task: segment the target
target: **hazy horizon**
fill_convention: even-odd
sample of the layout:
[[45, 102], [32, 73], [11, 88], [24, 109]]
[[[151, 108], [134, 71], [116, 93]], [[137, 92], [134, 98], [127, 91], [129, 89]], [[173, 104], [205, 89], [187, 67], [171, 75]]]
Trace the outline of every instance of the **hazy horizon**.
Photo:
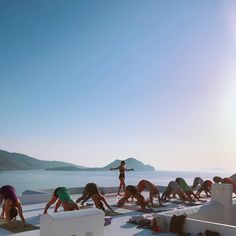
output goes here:
[[124, 159], [133, 157], [160, 170], [199, 170], [219, 168], [228, 171], [233, 171], [236, 164], [236, 67], [236, 2], [232, 0], [200, 0], [195, 2], [184, 0], [176, 1], [172, 0], [162, 1], [151, 0], [109, 1], [40, 1], [28, 0], [17, 1], [1, 0], [0, 5], [0, 27], [2, 34], [0, 38], [1, 47], [0, 60], [1, 73], [0, 84], [0, 106], [1, 110], [0, 123], [0, 149], [21, 153], [43, 160], [55, 160], [69, 162], [84, 166], [103, 166], [115, 159]]

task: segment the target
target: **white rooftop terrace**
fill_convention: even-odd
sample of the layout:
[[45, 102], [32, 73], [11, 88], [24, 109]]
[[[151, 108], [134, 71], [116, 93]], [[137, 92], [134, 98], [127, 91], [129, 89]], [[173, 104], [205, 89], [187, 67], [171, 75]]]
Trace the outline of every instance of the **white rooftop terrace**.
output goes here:
[[[112, 223], [104, 227], [104, 236], [118, 235], [122, 235], [126, 236], [135, 235], [140, 236], [144, 235], [146, 236], [153, 235], [151, 230], [145, 229], [138, 229], [137, 226], [126, 222], [128, 221], [131, 216], [136, 215], [140, 215], [144, 214], [144, 213], [124, 208], [118, 208], [114, 207], [117, 201], [117, 196], [113, 194], [114, 195], [105, 195], [107, 201], [112, 207], [116, 212], [123, 213], [120, 215], [112, 216]], [[43, 212], [46, 202], [37, 203], [31, 204], [27, 204], [25, 200], [22, 201], [24, 202], [23, 209], [23, 213], [25, 217], [27, 223], [35, 225], [40, 227], [40, 216]], [[13, 235], [17, 236], [40, 236], [40, 230], [32, 230], [34, 231], [29, 231], [21, 233], [15, 234]], [[12, 233], [1, 228], [0, 229], [0, 236], [10, 235], [14, 233]], [[73, 199], [77, 200], [77, 198], [82, 195], [78, 194], [72, 194]], [[48, 211], [48, 213], [52, 213], [54, 209], [53, 205]], [[34, 198], [38, 197], [38, 195], [33, 195], [30, 197]], [[166, 236], [175, 234], [171, 234], [165, 233]], [[170, 208], [170, 209], [174, 209], [177, 205]], [[61, 207], [58, 211], [62, 211]], [[138, 205], [136, 209], [139, 209]], [[24, 196], [21, 198], [24, 199]], [[45, 196], [42, 197], [45, 198]], [[92, 221], [91, 224], [92, 226]]]
[[[234, 203], [235, 198], [232, 201], [232, 188], [228, 185], [215, 185], [215, 193], [212, 194], [216, 196], [214, 200], [202, 205], [187, 207], [180, 203], [176, 204], [171, 202], [167, 203], [165, 207], [156, 209], [161, 212], [157, 214], [164, 216], [167, 230], [170, 219], [173, 214], [181, 214], [184, 212], [188, 215], [184, 227], [184, 232], [190, 232], [192, 236], [197, 235], [198, 232], [203, 232], [207, 229], [220, 232], [222, 236], [236, 236], [236, 216], [236, 209]], [[109, 193], [115, 189], [105, 187], [103, 192], [108, 192], [105, 196], [107, 201], [115, 211], [121, 213], [120, 215], [112, 216], [112, 223], [104, 227], [104, 236], [113, 235], [132, 236], [130, 235], [139, 236], [148, 236], [153, 235], [152, 231], [148, 229], [141, 229], [134, 225], [126, 222], [134, 215], [141, 215], [145, 213], [137, 211], [139, 206], [135, 206], [130, 203], [127, 204], [128, 207], [116, 208], [117, 196]], [[51, 193], [33, 193], [32, 191], [30, 195], [23, 195], [20, 197], [23, 204], [23, 212], [27, 223], [40, 226], [40, 216], [43, 212], [46, 203], [51, 196]], [[16, 234], [14, 236], [40, 236], [40, 229]], [[74, 189], [70, 189], [73, 199], [77, 199], [82, 194], [73, 194], [75, 193], [82, 192], [75, 188]], [[11, 232], [0, 228], [0, 236], [11, 235]], [[157, 233], [161, 236], [173, 236], [174, 234], [167, 232], [165, 233]], [[53, 213], [54, 205], [48, 211], [48, 213]], [[225, 216], [228, 217], [229, 223], [225, 221]], [[51, 192], [54, 190], [46, 190], [46, 192]], [[82, 188], [78, 189], [82, 191]], [[224, 202], [225, 198], [227, 202]]]

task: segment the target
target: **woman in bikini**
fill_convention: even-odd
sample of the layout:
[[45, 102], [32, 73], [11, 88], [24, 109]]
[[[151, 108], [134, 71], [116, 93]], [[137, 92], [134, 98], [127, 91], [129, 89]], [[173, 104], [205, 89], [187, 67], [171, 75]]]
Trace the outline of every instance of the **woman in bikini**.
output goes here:
[[22, 207], [20, 201], [17, 197], [16, 194], [14, 186], [6, 185], [0, 188], [0, 204], [3, 200], [1, 218], [6, 218], [7, 222], [9, 223], [13, 222], [16, 218], [16, 217], [19, 213], [19, 215], [23, 224], [24, 225], [26, 225], [25, 220], [23, 214]]
[[126, 188], [125, 183], [125, 171], [131, 171], [135, 169], [132, 168], [128, 169], [127, 167], [126, 169], [125, 162], [126, 161], [121, 161], [120, 166], [119, 166], [115, 168], [111, 168], [110, 170], [116, 170], [118, 169], [120, 173], [119, 176], [120, 183], [118, 191], [118, 195], [120, 195], [121, 188], [123, 188], [124, 193]]
[[107, 206], [107, 208], [113, 211], [113, 210], [106, 201], [104, 197], [102, 195], [98, 189], [97, 185], [94, 183], [88, 183], [84, 188], [82, 196], [77, 199], [76, 201], [78, 204], [81, 200], [82, 202], [82, 206], [88, 199], [92, 198], [93, 202], [94, 200], [95, 207], [104, 211], [105, 211], [105, 209], [103, 203]]
[[56, 202], [56, 206], [55, 207], [54, 212], [58, 212], [57, 211], [61, 204], [64, 210], [64, 211], [68, 211], [79, 210], [80, 209], [78, 205], [74, 202], [67, 188], [63, 187], [60, 187], [56, 188], [53, 194], [51, 199], [46, 205], [44, 210], [44, 214], [48, 214], [47, 213], [48, 208]]

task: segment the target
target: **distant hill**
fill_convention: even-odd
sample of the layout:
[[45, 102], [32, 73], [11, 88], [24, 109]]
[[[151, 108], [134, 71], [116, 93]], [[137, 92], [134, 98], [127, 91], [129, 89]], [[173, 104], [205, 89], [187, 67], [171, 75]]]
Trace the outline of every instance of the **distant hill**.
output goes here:
[[17, 153], [11, 153], [6, 151], [0, 150], [0, 170], [23, 170], [40, 169], [51, 168], [60, 167], [71, 166], [75, 166], [79, 168], [85, 168], [81, 166], [77, 166], [73, 164], [64, 162], [56, 161], [45, 161], [34, 158], [31, 157], [23, 154]]
[[63, 167], [57, 167], [51, 168], [47, 168], [44, 170], [53, 171], [82, 171], [90, 169], [88, 168], [81, 168], [74, 166], [65, 166]]
[[[48, 168], [45, 170], [58, 171], [82, 171], [80, 170], [87, 171], [107, 171], [111, 169], [111, 168], [118, 167], [120, 164], [121, 160], [116, 160], [112, 162], [104, 167], [85, 168], [82, 169], [78, 167], [72, 166], [60, 167], [52, 168]], [[150, 166], [151, 165], [146, 165], [134, 158], [129, 158], [125, 160], [127, 168], [132, 168], [136, 171], [155, 171], [154, 167]]]
[[[54, 171], [105, 171], [110, 170], [110, 168], [118, 167], [120, 164], [121, 160], [116, 160], [112, 162], [104, 167], [98, 167], [90, 168], [76, 165], [69, 163], [57, 161], [46, 161], [37, 159], [23, 154], [17, 153], [12, 153], [2, 150], [0, 150], [0, 170], [25, 170], [42, 169]], [[150, 166], [151, 165], [146, 165], [134, 158], [129, 158], [125, 160], [127, 168], [132, 168], [136, 171], [155, 171], [154, 167]]]

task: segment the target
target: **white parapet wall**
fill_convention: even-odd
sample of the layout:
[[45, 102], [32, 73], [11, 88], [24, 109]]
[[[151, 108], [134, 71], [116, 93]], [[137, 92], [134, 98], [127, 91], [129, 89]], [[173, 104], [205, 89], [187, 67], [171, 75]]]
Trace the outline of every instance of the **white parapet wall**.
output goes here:
[[[192, 235], [196, 235], [201, 232], [204, 233], [206, 229], [207, 230], [208, 230], [220, 233], [220, 236], [235, 236], [236, 234], [236, 227], [234, 226], [205, 221], [193, 219], [186, 218], [184, 225], [183, 232], [189, 233]], [[163, 223], [165, 226], [164, 230], [170, 231], [169, 230], [171, 217], [173, 216], [167, 215], [163, 215], [165, 220], [165, 222]]]
[[47, 202], [51, 199], [52, 195], [52, 194], [45, 193], [41, 193], [39, 194], [25, 195], [19, 196], [19, 198], [22, 204], [24, 205], [35, 204], [40, 203]]
[[213, 184], [211, 189], [212, 195], [211, 201], [213, 205], [216, 202], [221, 204], [222, 206], [222, 211], [220, 212], [218, 212], [218, 216], [221, 220], [220, 224], [221, 223], [227, 224], [229, 225], [233, 225], [233, 217], [232, 202], [233, 204], [232, 197], [232, 193], [233, 189], [231, 184]]
[[40, 236], [104, 236], [104, 219], [105, 215], [104, 212], [96, 208], [86, 209], [76, 211], [62, 212], [40, 215]]
[[236, 236], [236, 229], [234, 216], [236, 213], [236, 209], [233, 204], [232, 197], [232, 186], [228, 184], [213, 184], [212, 189], [212, 197], [211, 201], [204, 205], [190, 208], [178, 209], [164, 213], [160, 213], [160, 215], [164, 216], [164, 221], [163, 225], [165, 225], [165, 230], [169, 230], [170, 226], [170, 220], [173, 214], [178, 215], [185, 213], [187, 214], [187, 218], [186, 218], [183, 231], [195, 235], [200, 232], [204, 233], [207, 229], [212, 231], [219, 232], [221, 236]]

